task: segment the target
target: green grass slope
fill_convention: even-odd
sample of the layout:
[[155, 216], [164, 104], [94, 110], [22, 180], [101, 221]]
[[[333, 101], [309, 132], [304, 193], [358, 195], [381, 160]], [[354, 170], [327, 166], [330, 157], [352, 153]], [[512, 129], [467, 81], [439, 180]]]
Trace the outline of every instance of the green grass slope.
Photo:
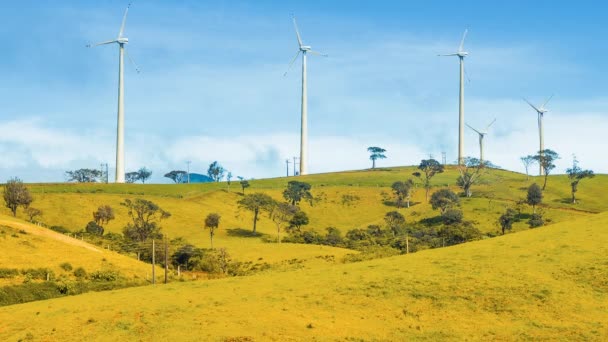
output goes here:
[[528, 340], [608, 340], [608, 214], [598, 214], [519, 233], [456, 246], [372, 261], [285, 272], [189, 283], [179, 283], [96, 293], [0, 308], [0, 340], [28, 338], [39, 340], [191, 340], [272, 340], [276, 341], [307, 340]]

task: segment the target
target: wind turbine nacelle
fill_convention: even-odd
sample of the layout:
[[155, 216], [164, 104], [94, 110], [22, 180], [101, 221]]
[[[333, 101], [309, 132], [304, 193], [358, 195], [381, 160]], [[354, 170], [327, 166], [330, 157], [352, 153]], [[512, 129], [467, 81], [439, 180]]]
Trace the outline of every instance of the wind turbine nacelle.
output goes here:
[[468, 56], [469, 53], [467, 52], [459, 52], [456, 54], [460, 57], [464, 57]]
[[301, 45], [300, 50], [304, 52], [309, 51], [311, 50], [311, 46], [302, 46]]
[[121, 38], [123, 37], [117, 39], [117, 41], [118, 43], [123, 44], [127, 44], [128, 42], [128, 38]]

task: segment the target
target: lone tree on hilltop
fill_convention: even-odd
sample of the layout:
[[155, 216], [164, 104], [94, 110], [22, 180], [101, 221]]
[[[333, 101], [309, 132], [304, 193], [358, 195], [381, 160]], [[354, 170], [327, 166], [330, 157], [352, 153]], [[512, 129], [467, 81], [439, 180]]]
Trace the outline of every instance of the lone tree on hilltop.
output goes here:
[[[431, 186], [430, 182], [433, 177], [438, 173], [444, 173], [444, 166], [436, 160], [432, 159], [422, 160], [418, 168], [424, 175], [423, 184], [426, 191], [426, 200], [429, 201], [429, 193]], [[412, 174], [418, 178], [422, 178], [422, 174], [420, 172], [416, 172]]]
[[414, 182], [409, 178], [406, 182], [400, 181], [394, 182], [391, 187], [396, 198], [395, 205], [399, 208], [403, 207], [403, 203], [405, 202], [408, 209], [410, 205], [411, 196], [413, 192], [414, 188]]
[[313, 197], [310, 191], [312, 186], [309, 183], [297, 181], [289, 181], [287, 187], [283, 193], [283, 197], [293, 205], [296, 206], [303, 200], [307, 201], [312, 206]]
[[184, 183], [187, 179], [187, 173], [186, 171], [178, 170], [174, 170], [165, 174], [164, 177], [171, 179], [175, 184]]
[[245, 195], [245, 189], [250, 187], [251, 186], [249, 182], [241, 177], [239, 177], [240, 181], [239, 183], [240, 183], [242, 190], [242, 194]]
[[211, 213], [206, 217], [205, 222], [205, 229], [209, 229], [210, 235], [210, 239], [211, 247], [213, 250], [213, 237], [215, 233], [215, 230], [219, 228], [220, 221], [221, 217], [219, 214], [215, 213]]
[[482, 176], [484, 175], [488, 161], [482, 161], [476, 158], [465, 157], [462, 164], [457, 167], [460, 175], [457, 179], [457, 185], [462, 188], [466, 197], [471, 197], [472, 193], [471, 188], [474, 184], [478, 183]]
[[125, 206], [128, 210], [128, 214], [132, 221], [123, 229], [123, 233], [126, 238], [132, 241], [140, 242], [144, 242], [151, 238], [162, 238], [160, 223], [161, 221], [170, 217], [170, 213], [162, 209], [156, 204], [148, 200], [138, 198], [134, 200], [126, 199], [121, 205]]
[[214, 162], [210, 164], [207, 172], [209, 177], [213, 179], [216, 183], [222, 180], [226, 171], [225, 170], [217, 161], [214, 161]]
[[573, 167], [566, 170], [566, 172], [571, 182], [571, 188], [572, 204], [576, 203], [576, 199], [575, 195], [578, 190], [578, 185], [581, 180], [587, 178], [593, 178], [595, 175], [592, 170], [583, 170], [578, 166], [578, 162], [575, 157], [573, 164]]
[[538, 184], [534, 183], [530, 185], [527, 191], [526, 203], [531, 206], [532, 206], [533, 210], [533, 214], [536, 214], [536, 207], [537, 205], [542, 203], [543, 193], [542, 195], [542, 190]]
[[151, 177], [152, 173], [153, 172], [145, 167], [141, 167], [137, 172], [137, 180], [140, 180], [142, 183], [143, 184]]
[[498, 221], [500, 225], [502, 230], [502, 234], [504, 235], [506, 230], [511, 230], [514, 222], [517, 220], [518, 215], [517, 211], [511, 208], [507, 208], [506, 212], [500, 216]]
[[4, 187], [3, 197], [5, 202], [5, 206], [11, 210], [13, 216], [16, 216], [16, 213], [19, 206], [26, 208], [32, 203], [33, 199], [28, 189], [22, 181], [18, 178], [9, 179]]
[[460, 200], [457, 194], [450, 190], [451, 189], [441, 189], [437, 191], [432, 194], [430, 202], [434, 210], [439, 209], [441, 214], [444, 215], [448, 209], [451, 209], [460, 205]]
[[239, 207], [253, 212], [253, 232], [256, 232], [257, 221], [259, 220], [259, 213], [264, 210], [268, 209], [273, 203], [273, 199], [269, 195], [262, 193], [255, 193], [246, 195], [241, 199], [238, 202]]
[[520, 157], [520, 159], [522, 163], [524, 166], [526, 174], [526, 180], [530, 179], [529, 178], [529, 167], [536, 162], [535, 157], [536, 156], [528, 155], [526, 156]]
[[372, 160], [372, 169], [374, 169], [376, 164], [376, 160], [379, 159], [385, 159], [387, 155], [383, 154], [387, 151], [381, 147], [377, 147], [373, 146], [372, 147], [368, 147], [367, 150], [370, 154], [370, 155], [369, 159]]
[[80, 169], [71, 171], [66, 171], [66, 177], [68, 182], [88, 183], [97, 182], [104, 174], [99, 170], [82, 168], [84, 169]]
[[556, 166], [554, 162], [560, 158], [557, 152], [549, 149], [544, 149], [546, 150], [539, 151], [537, 155], [533, 157], [537, 163], [541, 166], [544, 171], [544, 182], [542, 190], [545, 190], [547, 183], [548, 176], [551, 172]]

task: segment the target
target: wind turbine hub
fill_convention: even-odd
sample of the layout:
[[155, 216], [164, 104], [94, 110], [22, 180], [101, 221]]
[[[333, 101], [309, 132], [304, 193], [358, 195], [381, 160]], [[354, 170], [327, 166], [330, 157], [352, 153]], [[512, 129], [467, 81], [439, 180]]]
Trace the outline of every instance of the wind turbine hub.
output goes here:
[[128, 38], [124, 37], [120, 37], [122, 38], [118, 38], [117, 41], [120, 44], [127, 44], [128, 42]]
[[457, 55], [462, 58], [468, 56], [469, 53], [467, 52], [458, 52]]
[[310, 51], [311, 50], [311, 46], [300, 46], [300, 50], [304, 52], [306, 51]]

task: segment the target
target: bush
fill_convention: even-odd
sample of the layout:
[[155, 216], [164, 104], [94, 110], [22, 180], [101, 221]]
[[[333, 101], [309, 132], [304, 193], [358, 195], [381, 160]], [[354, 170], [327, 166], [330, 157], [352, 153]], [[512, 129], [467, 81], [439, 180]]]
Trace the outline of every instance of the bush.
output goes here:
[[51, 282], [43, 282], [41, 283], [28, 283], [19, 285], [5, 286], [0, 289], [0, 306], [9, 305], [53, 298], [61, 295], [55, 283]]
[[63, 270], [67, 271], [71, 271], [73, 268], [71, 264], [67, 262], [63, 262], [65, 263], [60, 264], [60, 266]]
[[459, 223], [461, 223], [463, 219], [463, 213], [461, 210], [457, 209], [447, 209], [442, 216], [444, 223], [448, 225]]
[[53, 271], [47, 268], [37, 268], [35, 269], [25, 269], [21, 270], [21, 272], [26, 278], [31, 280], [35, 279], [42, 280], [47, 280], [47, 274], [49, 280], [53, 280], [55, 276]]
[[87, 274], [86, 270], [82, 267], [79, 267], [75, 269], [73, 273], [75, 277], [80, 278], [84, 278], [88, 275]]
[[543, 226], [544, 224], [544, 220], [541, 214], [535, 213], [537, 214], [532, 214], [531, 217], [528, 222], [530, 228], [534, 228]]
[[0, 279], [4, 279], [13, 278], [19, 274], [19, 272], [17, 269], [1, 268], [0, 269]]
[[116, 270], [101, 270], [91, 273], [90, 278], [93, 281], [104, 282], [102, 281], [108, 282], [112, 282], [118, 280], [120, 276], [120, 273]]
[[85, 232], [95, 235], [99, 235], [99, 236], [103, 235], [105, 229], [94, 221], [89, 221], [85, 229], [87, 231]]
[[66, 234], [71, 233], [71, 231], [66, 228], [62, 226], [52, 226], [48, 229], [50, 229], [59, 233]]

